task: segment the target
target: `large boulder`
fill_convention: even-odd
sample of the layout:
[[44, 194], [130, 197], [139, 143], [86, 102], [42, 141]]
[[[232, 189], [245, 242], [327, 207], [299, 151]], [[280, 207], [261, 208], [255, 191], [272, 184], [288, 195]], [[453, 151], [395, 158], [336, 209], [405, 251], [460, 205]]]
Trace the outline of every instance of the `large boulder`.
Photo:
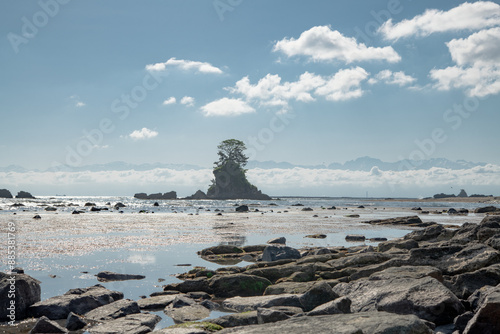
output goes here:
[[213, 292], [216, 297], [223, 297], [223, 298], [239, 296], [257, 296], [262, 295], [267, 287], [272, 284], [268, 279], [258, 276], [243, 274], [233, 274], [229, 275], [215, 276], [210, 280], [209, 289]]
[[284, 259], [300, 259], [301, 257], [300, 253], [298, 250], [291, 247], [280, 245], [268, 245], [264, 250], [262, 256], [262, 261], [269, 262]]
[[445, 284], [455, 295], [462, 299], [466, 299], [477, 290], [485, 286], [494, 286], [500, 283], [500, 264], [495, 264], [490, 266], [479, 269], [475, 271], [447, 277]]
[[312, 286], [316, 283], [315, 281], [305, 282], [295, 282], [285, 281], [280, 283], [268, 286], [264, 292], [264, 295], [269, 295], [292, 294], [302, 294], [310, 290]]
[[442, 236], [446, 235], [446, 229], [441, 225], [435, 225], [427, 227], [425, 229], [419, 230], [414, 231], [404, 236], [404, 239], [412, 239], [418, 242], [423, 241], [427, 241], [439, 239]]
[[173, 290], [185, 293], [196, 291], [210, 292], [209, 285], [209, 280], [205, 277], [197, 277], [199, 278], [189, 279], [179, 283], [174, 283], [164, 286], [164, 291], [169, 291]]
[[309, 316], [326, 315], [332, 314], [351, 313], [350, 307], [351, 305], [351, 300], [346, 297], [341, 297], [326, 303], [320, 305], [315, 308], [306, 314]]
[[299, 300], [303, 309], [307, 312], [312, 310], [316, 307], [320, 305], [324, 304], [338, 298], [340, 296], [333, 291], [330, 285], [325, 282], [318, 282], [312, 286], [310, 290], [299, 296]]
[[245, 312], [255, 310], [259, 308], [268, 308], [274, 306], [286, 306], [303, 307], [299, 299], [300, 295], [292, 294], [283, 294], [281, 295], [258, 296], [254, 297], [235, 297], [226, 299], [222, 304], [224, 308], [232, 310], [239, 312]]
[[84, 314], [94, 309], [104, 305], [109, 304], [115, 301], [123, 298], [123, 293], [109, 290], [100, 285], [96, 285], [91, 287], [82, 289], [72, 289], [65, 294], [60, 296], [56, 296], [43, 301], [38, 302], [32, 305], [28, 309], [28, 314], [34, 317], [38, 317], [45, 316], [52, 320], [62, 319], [66, 319], [70, 312], [78, 314]]
[[489, 294], [481, 305], [479, 309], [474, 316], [468, 323], [463, 333], [466, 334], [492, 334], [500, 332], [500, 293], [499, 289], [497, 289]]
[[225, 328], [228, 328], [240, 326], [246, 326], [256, 324], [258, 324], [257, 311], [256, 310], [240, 313], [232, 313], [215, 319], [211, 319], [210, 322], [221, 326]]
[[140, 313], [140, 308], [136, 302], [128, 299], [122, 299], [112, 303], [98, 307], [86, 313], [85, 317], [89, 319], [99, 321], [116, 319], [131, 314]]
[[159, 296], [155, 296], [148, 298], [138, 299], [137, 303], [140, 308], [140, 309], [151, 310], [156, 310], [163, 309], [168, 305], [174, 300], [176, 295], [157, 295]]
[[200, 320], [205, 318], [209, 316], [210, 310], [198, 303], [194, 300], [188, 297], [179, 295], [175, 297], [174, 301], [167, 306], [164, 310], [164, 313], [170, 317], [176, 322], [182, 322]]
[[22, 320], [27, 317], [27, 312], [28, 307], [40, 301], [41, 295], [40, 282], [37, 280], [25, 274], [20, 274], [14, 273], [10, 275], [0, 272], [0, 321]]
[[310, 317], [296, 317], [286, 320], [270, 324], [255, 325], [225, 329], [217, 333], [223, 334], [229, 333], [250, 334], [280, 334], [284, 333], [291, 334], [316, 333], [355, 334], [387, 334], [391, 333], [406, 334], [432, 334], [433, 332], [423, 321], [412, 315], [401, 315], [383, 312], [365, 312], [367, 313], [325, 315]]
[[36, 323], [29, 333], [30, 334], [37, 334], [58, 333], [68, 333], [68, 330], [65, 328], [60, 326], [57, 322], [49, 320], [47, 317], [43, 316]]
[[387, 277], [382, 270], [381, 273], [349, 283], [343, 283], [336, 285], [333, 289], [338, 295], [347, 297], [352, 301], [351, 308], [352, 312], [381, 311], [385, 311], [400, 314], [413, 314], [421, 318], [435, 323], [439, 325], [451, 323], [455, 317], [463, 312], [464, 308], [460, 301], [457, 297], [437, 280], [431, 277], [413, 278], [411, 272], [410, 277], [392, 276]]
[[19, 191], [17, 195], [16, 194], [16, 198], [25, 199], [35, 199], [35, 197], [31, 194], [28, 192], [23, 191]]
[[0, 198], [13, 198], [13, 197], [10, 191], [6, 189], [0, 189]]
[[136, 313], [110, 321], [107, 321], [102, 324], [93, 327], [88, 330], [91, 334], [119, 334], [123, 333], [132, 334], [143, 334], [151, 332], [153, 330], [157, 323], [161, 321], [161, 317], [157, 315], [146, 313]]
[[500, 208], [498, 208], [494, 206], [486, 206], [484, 207], [476, 208], [474, 211], [474, 213], [486, 213], [500, 211]]
[[428, 247], [415, 248], [410, 251], [410, 257], [409, 262], [415, 265], [428, 265], [436, 267], [442, 271], [445, 275], [454, 275], [474, 271], [486, 266], [496, 263], [500, 260], [500, 255], [499, 251], [480, 243], [473, 244], [465, 246], [454, 244], [450, 245], [442, 244], [432, 244]]

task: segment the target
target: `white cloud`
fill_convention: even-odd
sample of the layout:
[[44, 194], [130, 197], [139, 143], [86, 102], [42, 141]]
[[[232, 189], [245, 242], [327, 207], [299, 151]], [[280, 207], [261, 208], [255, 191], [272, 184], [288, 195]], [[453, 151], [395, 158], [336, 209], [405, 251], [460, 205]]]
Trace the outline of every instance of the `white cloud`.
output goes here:
[[165, 105], [175, 104], [176, 102], [176, 98], [174, 97], [169, 97], [168, 99], [164, 100], [162, 104]]
[[379, 82], [383, 82], [387, 84], [393, 84], [401, 86], [409, 85], [416, 81], [416, 78], [405, 74], [403, 71], [395, 72], [388, 70], [383, 70], [378, 73], [374, 78], [369, 79], [368, 83], [373, 84]]
[[355, 38], [346, 37], [338, 31], [334, 30], [327, 26], [316, 26], [302, 33], [298, 39], [292, 38], [289, 39], [285, 38], [274, 45], [273, 51], [281, 51], [289, 57], [300, 55], [309, 57], [314, 61], [329, 61], [338, 60], [347, 63], [351, 63], [356, 61], [379, 60], [387, 61], [392, 63], [401, 61], [401, 58], [393, 48], [389, 46], [380, 48], [376, 47], [368, 47], [362, 43], [358, 43]]
[[79, 108], [81, 107], [85, 107], [83, 106], [87, 105], [83, 102], [79, 101], [74, 105]]
[[184, 96], [181, 100], [180, 103], [189, 107], [190, 107], [194, 106], [195, 102], [195, 99], [192, 97], [188, 96]]
[[500, 63], [500, 27], [480, 31], [471, 35], [467, 38], [461, 39], [454, 39], [447, 43], [452, 59], [460, 66], [473, 64], [474, 65], [496, 65]]
[[216, 67], [211, 64], [207, 62], [192, 61], [190, 60], [176, 59], [174, 56], [165, 62], [146, 65], [146, 70], [151, 71], [163, 71], [167, 69], [167, 67], [174, 67], [178, 68], [182, 70], [189, 71], [193, 70], [193, 71], [201, 73], [221, 74], [224, 72], [220, 68]]
[[222, 98], [218, 100], [211, 102], [200, 108], [205, 116], [235, 116], [243, 114], [255, 112], [255, 109], [248, 105], [246, 102], [239, 99]]
[[369, 75], [363, 68], [359, 67], [348, 69], [344, 69], [331, 76], [322, 77], [313, 73], [306, 72], [301, 75], [297, 81], [287, 82], [282, 82], [281, 77], [275, 74], [268, 74], [262, 78], [255, 84], [251, 84], [249, 78], [245, 77], [238, 81], [234, 87], [226, 88], [230, 93], [242, 95], [248, 102], [255, 102], [262, 106], [279, 107], [284, 111], [288, 109], [290, 101], [310, 102], [315, 101], [317, 96], [324, 97], [328, 100], [338, 101], [341, 100], [346, 100], [362, 96], [364, 92], [361, 88], [361, 84]]
[[153, 138], [157, 136], [158, 136], [159, 133], [153, 130], [147, 129], [148, 128], [143, 128], [140, 130], [136, 130], [129, 134], [129, 137], [135, 140], [140, 140]]
[[500, 5], [493, 2], [485, 1], [479, 1], [472, 3], [466, 2], [458, 6], [447, 11], [443, 11], [434, 9], [427, 9], [424, 13], [409, 20], [404, 20], [394, 25], [391, 18], [383, 24], [378, 31], [383, 34], [386, 39], [392, 40], [396, 40], [403, 37], [416, 36], [425, 36], [439, 32], [471, 30], [477, 30], [500, 25]]
[[475, 33], [464, 39], [454, 39], [447, 43], [452, 59], [456, 62], [457, 66], [451, 66], [444, 69], [432, 69], [429, 76], [436, 81], [436, 87], [441, 90], [449, 90], [453, 88], [460, 88], [465, 89], [468, 95], [481, 97], [500, 92], [500, 28], [493, 28]]
[[318, 87], [315, 92], [318, 95], [325, 96], [326, 100], [339, 101], [362, 97], [364, 92], [361, 88], [361, 82], [367, 79], [369, 73], [361, 67], [355, 67], [357, 68], [346, 69], [338, 71], [335, 75], [328, 80], [325, 85]]

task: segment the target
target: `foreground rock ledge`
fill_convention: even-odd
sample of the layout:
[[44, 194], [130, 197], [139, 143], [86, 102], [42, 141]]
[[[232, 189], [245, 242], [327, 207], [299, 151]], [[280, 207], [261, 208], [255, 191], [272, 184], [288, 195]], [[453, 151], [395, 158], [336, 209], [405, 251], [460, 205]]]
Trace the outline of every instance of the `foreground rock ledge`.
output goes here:
[[383, 312], [364, 312], [366, 313], [348, 314], [339, 314], [322, 316], [306, 317], [299, 317], [269, 324], [257, 325], [253, 325], [222, 330], [217, 333], [233, 333], [256, 334], [266, 333], [267, 334], [280, 334], [284, 333], [291, 334], [316, 333], [357, 334], [393, 333], [404, 334], [431, 334], [434, 332], [426, 326], [424, 322], [415, 316], [411, 315], [400, 315]]

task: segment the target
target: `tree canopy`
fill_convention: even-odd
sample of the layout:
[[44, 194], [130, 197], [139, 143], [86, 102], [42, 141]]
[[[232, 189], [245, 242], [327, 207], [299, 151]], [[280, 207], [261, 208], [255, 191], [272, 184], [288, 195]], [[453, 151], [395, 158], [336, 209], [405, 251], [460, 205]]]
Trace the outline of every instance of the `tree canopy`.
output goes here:
[[218, 146], [218, 152], [219, 160], [213, 163], [217, 166], [215, 167], [220, 167], [230, 162], [237, 164], [241, 169], [247, 164], [248, 158], [243, 152], [246, 148], [245, 144], [242, 141], [234, 139], [229, 139], [221, 142]]

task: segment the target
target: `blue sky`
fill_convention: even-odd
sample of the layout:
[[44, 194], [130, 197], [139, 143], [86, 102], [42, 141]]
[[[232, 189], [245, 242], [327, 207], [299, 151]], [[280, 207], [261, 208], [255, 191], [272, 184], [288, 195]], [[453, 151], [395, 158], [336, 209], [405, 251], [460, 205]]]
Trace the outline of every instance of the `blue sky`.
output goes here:
[[174, 1], [94, 1], [43, 0], [37, 1], [5, 1], [1, 3], [0, 94], [0, 166], [16, 164], [29, 168], [44, 169], [61, 164], [72, 166], [121, 161], [132, 163], [184, 163], [210, 167], [216, 159], [216, 145], [224, 139], [235, 138], [245, 141], [252, 159], [283, 161], [306, 165], [341, 162], [368, 155], [388, 161], [440, 157], [500, 164], [499, 100], [500, 86], [500, 6], [498, 2], [428, 1], [260, 1], [256, 0]]

